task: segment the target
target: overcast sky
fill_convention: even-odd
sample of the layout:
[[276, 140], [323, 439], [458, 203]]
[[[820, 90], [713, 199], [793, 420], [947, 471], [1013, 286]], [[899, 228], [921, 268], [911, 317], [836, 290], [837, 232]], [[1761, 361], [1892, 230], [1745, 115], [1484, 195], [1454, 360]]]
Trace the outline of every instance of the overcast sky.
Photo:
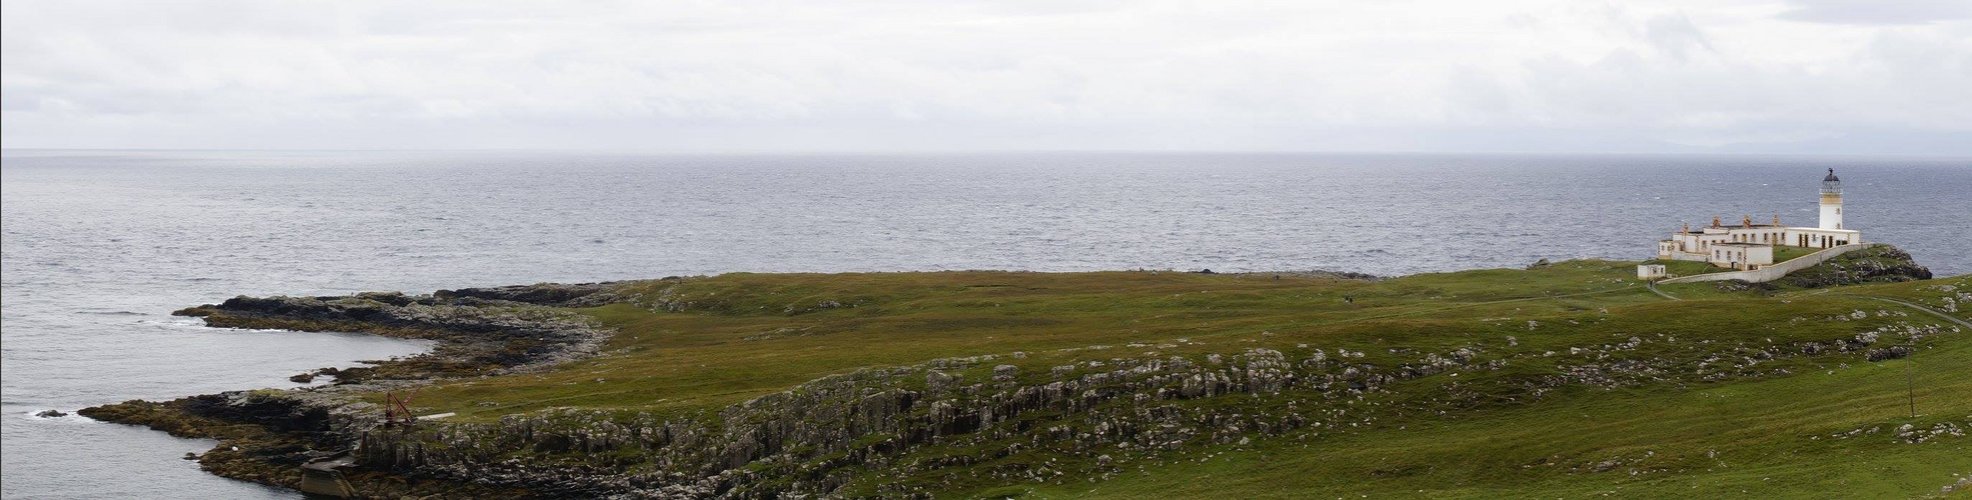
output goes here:
[[113, 2], [8, 0], [0, 17], [0, 138], [8, 148], [256, 148], [289, 149], [515, 148], [680, 151], [1164, 150], [1898, 153], [1972, 156], [1972, 0], [1914, 1], [1825, 0], [1622, 2], [1561, 1], [1127, 2], [1037, 1], [531, 2]]

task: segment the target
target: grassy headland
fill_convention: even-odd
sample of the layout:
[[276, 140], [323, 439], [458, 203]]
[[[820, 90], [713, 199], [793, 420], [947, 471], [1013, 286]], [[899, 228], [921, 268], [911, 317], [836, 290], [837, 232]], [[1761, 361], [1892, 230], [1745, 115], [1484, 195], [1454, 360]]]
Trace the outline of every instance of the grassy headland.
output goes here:
[[[1634, 262], [1572, 261], [1520, 270], [1493, 269], [1370, 280], [1288, 274], [938, 272], [853, 274], [733, 274], [609, 284], [602, 300], [497, 301], [478, 305], [572, 312], [613, 333], [597, 355], [543, 369], [440, 379], [419, 392], [414, 410], [459, 415], [410, 430], [362, 436], [365, 467], [411, 479], [468, 482], [547, 494], [834, 495], [1303, 497], [1350, 494], [1420, 496], [1741, 495], [1925, 495], [1972, 475], [1972, 452], [1962, 434], [1972, 417], [1972, 328], [1926, 311], [1972, 320], [1972, 277], [1814, 288], [1690, 284], [1662, 286], [1670, 301], [1634, 280]], [[215, 309], [204, 312], [235, 325], [274, 320]], [[353, 383], [341, 398], [380, 400]]]

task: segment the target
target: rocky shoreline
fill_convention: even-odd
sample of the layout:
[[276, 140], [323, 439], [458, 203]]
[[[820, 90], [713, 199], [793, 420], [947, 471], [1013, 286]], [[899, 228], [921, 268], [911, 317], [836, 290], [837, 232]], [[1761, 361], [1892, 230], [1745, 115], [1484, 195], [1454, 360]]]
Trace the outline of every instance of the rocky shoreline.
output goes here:
[[409, 359], [383, 363], [374, 368], [357, 368], [329, 373], [342, 385], [367, 379], [412, 380], [450, 376], [488, 375], [535, 369], [594, 355], [611, 333], [594, 327], [581, 317], [555, 308], [595, 305], [611, 302], [610, 282], [572, 285], [548, 284], [438, 291], [429, 295], [412, 296], [396, 292], [374, 292], [332, 297], [237, 297], [218, 304], [209, 304], [175, 311], [173, 315], [201, 317], [208, 326], [317, 332], [328, 331], [356, 331], [392, 337], [439, 341], [433, 352]]
[[[378, 361], [364, 367], [328, 368], [304, 375], [333, 377], [333, 384], [290, 390], [237, 391], [158, 402], [135, 400], [79, 410], [78, 414], [99, 420], [145, 426], [181, 437], [219, 439], [219, 446], [196, 457], [204, 470], [220, 476], [291, 488], [301, 485], [301, 464], [349, 454], [372, 432], [382, 432], [383, 407], [365, 394], [419, 385], [440, 378], [483, 376], [539, 370], [567, 361], [595, 355], [612, 333], [576, 314], [555, 309], [611, 302], [613, 283], [547, 284], [449, 290], [416, 296], [393, 292], [324, 297], [241, 297], [176, 311], [173, 315], [201, 317], [208, 326], [303, 331], [347, 331], [437, 341], [433, 351], [408, 358]], [[386, 478], [381, 472], [350, 471], [350, 481], [364, 497], [435, 494], [515, 496], [525, 491], [424, 478], [410, 481]]]

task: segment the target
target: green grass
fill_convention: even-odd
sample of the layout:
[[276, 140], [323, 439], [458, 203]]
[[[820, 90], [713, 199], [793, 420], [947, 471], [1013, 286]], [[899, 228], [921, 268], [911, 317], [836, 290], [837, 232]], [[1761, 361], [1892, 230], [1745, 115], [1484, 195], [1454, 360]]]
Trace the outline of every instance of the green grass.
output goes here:
[[1733, 269], [1716, 266], [1706, 262], [1678, 260], [1661, 260], [1653, 259], [1643, 263], [1664, 265], [1669, 276], [1676, 277], [1734, 271]]
[[[1024, 377], [1039, 377], [1051, 366], [1112, 359], [1180, 356], [1196, 360], [1265, 346], [1301, 360], [1316, 349], [1364, 351], [1362, 362], [1389, 366], [1471, 345], [1511, 362], [1500, 370], [1441, 374], [1406, 381], [1359, 403], [1376, 425], [1262, 437], [1248, 445], [1195, 443], [1180, 451], [1131, 462], [1107, 480], [1024, 483], [963, 470], [937, 470], [907, 477], [865, 475], [845, 491], [868, 494], [884, 481], [928, 485], [959, 496], [1127, 497], [1528, 496], [1903, 496], [1934, 493], [1956, 474], [1972, 474], [1972, 440], [1948, 438], [1925, 444], [1892, 443], [1886, 434], [1835, 440], [1827, 435], [1859, 428], [1972, 421], [1972, 331], [1932, 337], [1913, 358], [1865, 362], [1857, 354], [1788, 358], [1762, 366], [1772, 371], [1714, 382], [1686, 378], [1609, 390], [1575, 387], [1529, 397], [1522, 385], [1585, 360], [1564, 355], [1572, 348], [1647, 339], [1628, 356], [1688, 362], [1737, 347], [1832, 341], [1884, 326], [1945, 324], [1939, 319], [1870, 297], [1889, 297], [1941, 308], [1953, 290], [1972, 290], [1972, 278], [1761, 293], [1722, 291], [1710, 284], [1666, 285], [1681, 302], [1653, 295], [1634, 279], [1634, 262], [1572, 261], [1529, 270], [1499, 269], [1417, 275], [1377, 282], [1267, 276], [1137, 272], [1073, 273], [971, 272], [843, 274], [741, 274], [629, 284], [638, 302], [584, 310], [620, 332], [605, 355], [546, 372], [447, 382], [425, 389], [416, 400], [422, 412], [458, 412], [460, 421], [479, 422], [558, 406], [682, 416], [700, 414], [857, 368], [911, 365], [941, 358], [1022, 352], [996, 361], [1020, 365]], [[979, 466], [1023, 468], [1049, 464], [1093, 470], [1087, 458], [1037, 446]], [[1227, 396], [1183, 402], [1280, 413], [1289, 397]], [[1001, 444], [985, 443], [982, 448], [930, 447], [910, 452], [916, 458], [977, 453]], [[1917, 373], [1918, 418], [1906, 415], [1905, 372]], [[1074, 415], [1023, 415], [1037, 425], [1081, 425]], [[1476, 395], [1453, 407], [1441, 401], [1448, 390]], [[1593, 465], [1612, 460], [1620, 464], [1596, 473]]]
[[[1614, 305], [1660, 301], [1638, 282], [1620, 277], [1627, 263], [1576, 260], [1535, 271], [1489, 270], [1420, 275], [1374, 283], [1348, 280], [1140, 272], [1066, 273], [966, 272], [805, 275], [734, 274], [699, 280], [651, 282], [646, 290], [652, 298], [666, 292], [693, 302], [685, 312], [656, 312], [624, 303], [588, 310], [598, 320], [623, 332], [609, 346], [614, 355], [567, 365], [551, 373], [480, 379], [425, 388], [417, 402], [433, 411], [456, 412], [468, 421], [549, 407], [572, 406], [659, 412], [717, 408], [823, 376], [869, 366], [909, 365], [940, 358], [1188, 339], [1206, 343], [1274, 333], [1273, 343], [1318, 341], [1351, 331], [1386, 329], [1394, 325], [1434, 326], [1443, 321], [1535, 317]], [[813, 304], [829, 301], [857, 306], [803, 312]]]
[[1773, 255], [1774, 263], [1780, 263], [1823, 250], [1818, 248], [1801, 247], [1795, 246], [1777, 245], [1773, 247]]
[[[1830, 368], [1796, 376], [1685, 390], [1669, 387], [1584, 394], [1551, 404], [1476, 412], [1451, 418], [1423, 418], [1402, 426], [1306, 440], [1272, 440], [1200, 461], [1184, 460], [1132, 471], [1102, 483], [1037, 487], [1033, 492], [1042, 497], [1175, 497], [1322, 498], [1370, 493], [1437, 497], [1581, 497], [1613, 493], [1628, 497], [1722, 496], [1763, 498], [1781, 496], [1903, 497], [1936, 490], [1972, 470], [1972, 440], [1961, 438], [1918, 444], [1894, 442], [1887, 432], [1908, 421], [1921, 424], [1972, 419], [1972, 380], [1963, 376], [1972, 362], [1972, 342], [1958, 342], [1912, 359]], [[1906, 371], [1917, 373], [1915, 397], [1919, 416], [1910, 419], [1905, 394]], [[1624, 463], [1605, 472], [1570, 469], [1614, 459]], [[1830, 434], [1874, 427], [1884, 431], [1846, 439], [1831, 439]]]

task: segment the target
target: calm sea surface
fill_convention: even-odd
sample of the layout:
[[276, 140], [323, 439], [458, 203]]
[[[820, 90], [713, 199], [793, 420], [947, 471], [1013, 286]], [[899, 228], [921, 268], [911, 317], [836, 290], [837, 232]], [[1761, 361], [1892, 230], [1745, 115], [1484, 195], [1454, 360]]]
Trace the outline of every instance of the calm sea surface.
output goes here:
[[167, 313], [241, 294], [330, 294], [561, 281], [590, 281], [747, 271], [844, 271], [995, 269], [1066, 271], [1142, 268], [1231, 271], [1330, 269], [1390, 275], [1526, 264], [1540, 258], [1646, 258], [1654, 242], [1682, 222], [1705, 224], [1715, 215], [1813, 226], [1820, 178], [1832, 166], [1847, 182], [1846, 223], [1869, 240], [1898, 244], [1940, 274], [1972, 273], [1972, 159], [1727, 157], [1074, 154], [754, 156], [615, 156], [538, 153], [340, 153], [59, 151], [6, 150], [0, 159], [4, 206], [4, 341], [0, 494], [8, 498], [143, 497], [213, 498], [296, 497], [292, 493], [205, 475], [179, 456], [212, 444], [78, 417], [38, 418], [34, 412], [259, 387], [291, 387], [285, 376], [318, 367], [417, 353], [425, 344], [353, 335], [216, 330]]

